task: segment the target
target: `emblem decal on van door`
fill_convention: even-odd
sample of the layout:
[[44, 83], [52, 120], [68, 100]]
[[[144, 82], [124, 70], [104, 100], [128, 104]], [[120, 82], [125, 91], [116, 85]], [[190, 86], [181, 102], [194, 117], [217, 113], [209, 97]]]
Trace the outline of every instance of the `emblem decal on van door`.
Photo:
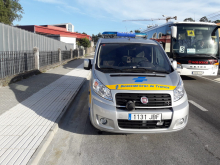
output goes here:
[[147, 77], [137, 77], [139, 78], [134, 78], [132, 79], [136, 81], [134, 82], [140, 82], [147, 81], [147, 79], [144, 79]]

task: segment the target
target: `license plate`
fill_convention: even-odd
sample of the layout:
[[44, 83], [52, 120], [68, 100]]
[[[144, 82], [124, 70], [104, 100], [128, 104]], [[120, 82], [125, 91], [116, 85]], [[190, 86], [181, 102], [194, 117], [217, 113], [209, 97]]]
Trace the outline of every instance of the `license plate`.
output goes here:
[[129, 114], [128, 116], [128, 120], [161, 120], [161, 116], [163, 115], [160, 114]]
[[205, 72], [199, 71], [195, 71], [191, 73], [194, 75], [201, 75]]

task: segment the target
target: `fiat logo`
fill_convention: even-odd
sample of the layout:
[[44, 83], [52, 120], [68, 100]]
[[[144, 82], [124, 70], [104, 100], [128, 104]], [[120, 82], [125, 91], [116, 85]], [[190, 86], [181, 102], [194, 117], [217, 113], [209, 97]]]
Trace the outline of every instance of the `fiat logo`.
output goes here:
[[146, 104], [148, 103], [148, 98], [144, 96], [145, 97], [141, 97], [141, 103]]

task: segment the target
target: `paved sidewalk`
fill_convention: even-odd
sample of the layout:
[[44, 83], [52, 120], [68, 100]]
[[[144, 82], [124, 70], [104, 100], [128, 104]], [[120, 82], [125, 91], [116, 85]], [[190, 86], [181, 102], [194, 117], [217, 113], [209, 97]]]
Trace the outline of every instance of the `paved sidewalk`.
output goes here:
[[83, 59], [79, 59], [77, 60], [73, 60], [62, 66], [57, 67], [53, 69], [51, 69], [46, 72], [45, 73], [30, 77], [9, 85], [9, 86], [4, 87], [0, 87], [0, 115], [2, 114], [19, 103], [23, 101], [46, 86], [60, 78], [64, 75], [66, 74], [83, 63]]
[[83, 69], [82, 58], [71, 62], [65, 65], [51, 70], [43, 74], [31, 77], [26, 80], [13, 84], [8, 87], [1, 87], [0, 90], [0, 165], [13, 164], [27, 164], [33, 154], [39, 146], [66, 106], [74, 97], [87, 77], [88, 77], [91, 72]]

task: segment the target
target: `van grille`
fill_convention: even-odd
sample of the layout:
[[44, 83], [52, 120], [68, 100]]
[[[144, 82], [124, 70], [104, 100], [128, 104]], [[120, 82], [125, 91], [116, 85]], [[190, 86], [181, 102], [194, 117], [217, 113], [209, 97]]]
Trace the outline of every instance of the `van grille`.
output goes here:
[[[151, 94], [137, 93], [139, 94], [133, 93], [117, 93], [116, 96], [116, 105], [119, 106], [126, 106], [126, 104], [128, 101], [132, 101], [135, 102], [135, 106], [142, 107], [151, 107], [168, 106], [172, 106], [172, 103], [170, 94]], [[148, 103], [146, 104], [141, 103], [141, 97], [143, 97], [144, 96], [148, 98]]]
[[157, 126], [159, 125], [156, 125], [158, 121], [134, 121], [126, 120], [118, 119], [118, 125], [120, 128], [135, 129], [154, 129], [169, 128], [172, 120], [161, 120], [164, 121], [163, 125]]

